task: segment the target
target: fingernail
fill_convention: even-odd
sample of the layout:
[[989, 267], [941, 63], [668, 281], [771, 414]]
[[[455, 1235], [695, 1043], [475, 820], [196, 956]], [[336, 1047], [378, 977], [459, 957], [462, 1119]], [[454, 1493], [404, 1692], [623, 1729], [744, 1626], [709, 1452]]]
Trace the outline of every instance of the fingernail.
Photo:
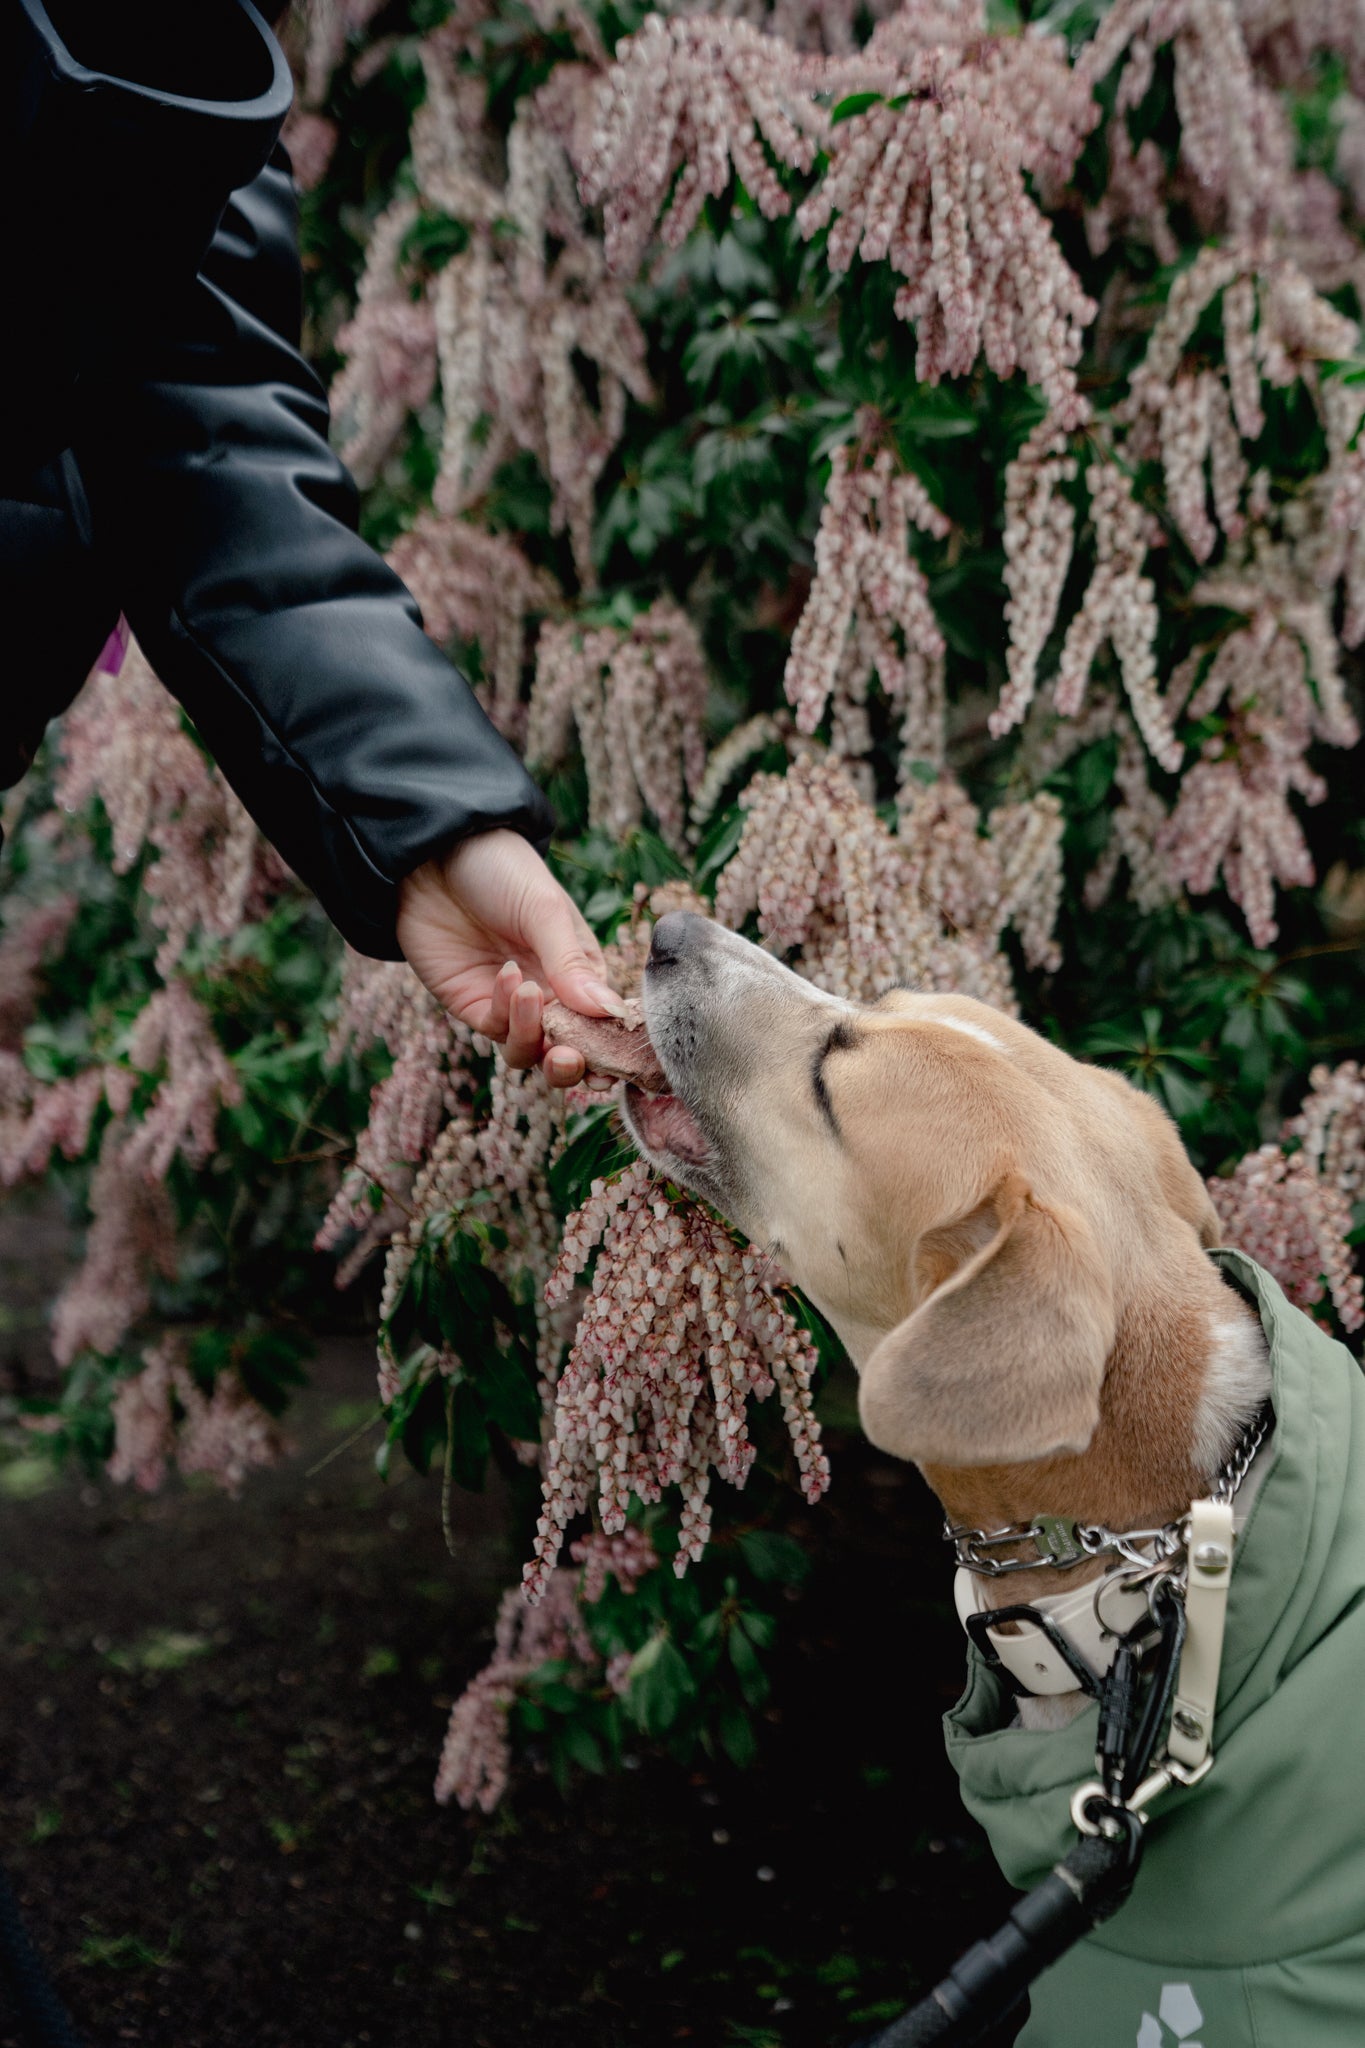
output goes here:
[[607, 1014], [619, 1019], [623, 1019], [629, 1014], [624, 1000], [604, 982], [591, 979], [581, 984], [584, 991]]

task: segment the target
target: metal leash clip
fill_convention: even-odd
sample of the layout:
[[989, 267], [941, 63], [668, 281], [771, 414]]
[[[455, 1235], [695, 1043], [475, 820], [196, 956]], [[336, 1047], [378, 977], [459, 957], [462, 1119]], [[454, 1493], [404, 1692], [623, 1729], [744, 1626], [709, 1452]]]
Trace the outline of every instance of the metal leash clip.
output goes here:
[[1113, 1838], [1124, 1832], [1129, 1821], [1145, 1824], [1148, 1808], [1154, 1800], [1174, 1786], [1191, 1787], [1198, 1784], [1211, 1769], [1214, 1759], [1211, 1750], [1199, 1766], [1189, 1769], [1168, 1758], [1139, 1784], [1130, 1796], [1116, 1805], [1098, 1779], [1085, 1782], [1073, 1793], [1070, 1805], [1071, 1819], [1078, 1832], [1089, 1837], [1102, 1836]]

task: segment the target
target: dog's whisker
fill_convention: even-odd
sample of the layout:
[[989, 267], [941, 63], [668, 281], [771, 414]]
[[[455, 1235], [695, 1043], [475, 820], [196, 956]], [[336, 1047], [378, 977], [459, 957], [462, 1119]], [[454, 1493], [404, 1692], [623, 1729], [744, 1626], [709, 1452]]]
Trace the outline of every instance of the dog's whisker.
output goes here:
[[764, 1248], [763, 1263], [756, 1276], [756, 1284], [769, 1292], [773, 1291], [769, 1284], [769, 1278], [781, 1247], [779, 1241], [773, 1240]]

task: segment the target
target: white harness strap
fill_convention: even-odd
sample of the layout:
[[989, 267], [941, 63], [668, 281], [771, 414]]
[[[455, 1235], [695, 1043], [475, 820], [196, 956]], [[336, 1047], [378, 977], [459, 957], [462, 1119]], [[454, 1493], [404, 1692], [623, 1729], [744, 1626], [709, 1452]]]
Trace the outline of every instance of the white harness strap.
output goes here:
[[[1100, 1677], [1106, 1672], [1113, 1658], [1118, 1638], [1147, 1613], [1146, 1595], [1120, 1585], [1093, 1580], [1063, 1592], [1034, 1599], [1027, 1604], [1047, 1617]], [[1041, 1630], [1022, 1621], [987, 1632], [991, 1646], [1003, 1666], [1028, 1693], [1043, 1696], [1078, 1692], [1080, 1683], [1069, 1664]], [[965, 1569], [957, 1570], [954, 1586], [956, 1608], [964, 1626], [970, 1616], [989, 1610], [992, 1604], [983, 1597], [987, 1583]]]
[[1179, 1670], [1167, 1749], [1170, 1759], [1187, 1769], [1197, 1769], [1209, 1753], [1222, 1655], [1234, 1542], [1234, 1512], [1232, 1503], [1203, 1499], [1191, 1504], [1188, 1554], [1188, 1578], [1185, 1598], [1187, 1630]]
[[[1268, 1469], [1259, 1455], [1251, 1463], [1234, 1504], [1207, 1499], [1191, 1503], [1186, 1638], [1178, 1678], [1170, 1754], [1178, 1763], [1194, 1769], [1208, 1752], [1222, 1651], [1233, 1549]], [[1119, 1583], [1092, 1582], [1027, 1603], [1049, 1619], [1102, 1678], [1112, 1663], [1119, 1636], [1146, 1612], [1146, 1596]], [[1042, 1631], [1019, 1622], [1016, 1634], [990, 1628], [989, 1641], [1003, 1666], [1027, 1692], [1043, 1696], [1079, 1691], [1077, 1676]], [[954, 1582], [955, 1605], [962, 1623], [995, 1605], [984, 1597], [988, 1585], [999, 1583], [959, 1567]]]

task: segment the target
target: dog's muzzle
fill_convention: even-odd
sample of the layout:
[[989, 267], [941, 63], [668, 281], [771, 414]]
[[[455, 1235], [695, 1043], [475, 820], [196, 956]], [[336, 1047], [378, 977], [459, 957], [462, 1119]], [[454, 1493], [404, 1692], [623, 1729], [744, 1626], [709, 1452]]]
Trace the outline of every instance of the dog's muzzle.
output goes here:
[[625, 1086], [623, 1108], [626, 1124], [639, 1149], [662, 1170], [695, 1186], [712, 1159], [714, 1149], [701, 1123], [695, 1103], [693, 1070], [698, 1040], [697, 1012], [708, 979], [705, 961], [707, 921], [689, 913], [670, 913], [656, 923], [645, 971], [644, 1008], [651, 1041], [663, 1070], [667, 1088], [650, 1092], [631, 1081]]

